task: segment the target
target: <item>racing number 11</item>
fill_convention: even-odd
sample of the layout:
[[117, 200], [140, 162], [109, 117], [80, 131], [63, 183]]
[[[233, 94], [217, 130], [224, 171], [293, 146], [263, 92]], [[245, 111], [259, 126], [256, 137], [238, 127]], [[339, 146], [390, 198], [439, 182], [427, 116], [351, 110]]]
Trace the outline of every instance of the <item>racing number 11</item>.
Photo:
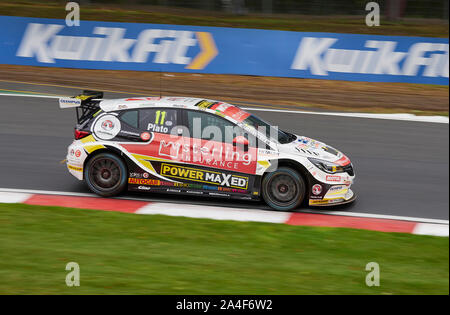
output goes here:
[[[164, 123], [164, 122], [166, 115], [166, 111], [161, 112], [159, 109], [157, 112], [156, 110], [156, 116], [155, 123], [156, 125], [160, 124], [163, 125]], [[161, 117], [161, 121], [159, 123], [159, 121]]]

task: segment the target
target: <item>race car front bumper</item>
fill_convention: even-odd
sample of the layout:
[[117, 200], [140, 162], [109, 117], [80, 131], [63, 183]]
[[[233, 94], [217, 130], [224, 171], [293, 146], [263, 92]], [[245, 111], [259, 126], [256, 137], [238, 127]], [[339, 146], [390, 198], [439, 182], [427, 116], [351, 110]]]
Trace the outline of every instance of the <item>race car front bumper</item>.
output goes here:
[[347, 189], [349, 190], [343, 195], [338, 197], [338, 196], [331, 198], [326, 196], [325, 198], [318, 200], [310, 199], [309, 202], [309, 206], [333, 206], [351, 203], [352, 202], [356, 200], [356, 195], [351, 189]]

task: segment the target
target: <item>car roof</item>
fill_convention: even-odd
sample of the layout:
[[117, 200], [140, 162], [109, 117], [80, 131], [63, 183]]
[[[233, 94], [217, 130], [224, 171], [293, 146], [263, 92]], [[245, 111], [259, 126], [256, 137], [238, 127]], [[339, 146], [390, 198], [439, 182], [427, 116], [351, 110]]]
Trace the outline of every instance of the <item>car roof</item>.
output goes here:
[[112, 99], [103, 99], [99, 104], [102, 110], [106, 112], [127, 109], [136, 108], [140, 108], [155, 107], [160, 106], [169, 107], [190, 106], [194, 107], [198, 103], [204, 99], [198, 98], [176, 97], [130, 97], [132, 98]]
[[140, 108], [165, 107], [182, 108], [198, 110], [205, 110], [223, 117], [231, 118], [239, 122], [250, 116], [250, 114], [235, 106], [224, 102], [201, 98], [168, 96], [170, 97], [135, 97], [119, 99], [104, 99], [100, 101], [99, 105], [102, 110], [106, 112]]

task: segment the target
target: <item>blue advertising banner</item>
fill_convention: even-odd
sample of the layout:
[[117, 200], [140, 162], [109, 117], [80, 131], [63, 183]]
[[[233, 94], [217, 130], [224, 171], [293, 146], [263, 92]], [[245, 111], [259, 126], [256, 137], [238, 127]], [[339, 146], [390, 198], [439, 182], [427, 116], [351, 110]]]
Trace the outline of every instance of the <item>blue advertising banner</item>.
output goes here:
[[301, 32], [175, 25], [81, 21], [79, 26], [66, 26], [65, 20], [0, 16], [0, 63], [5, 64], [94, 69], [234, 74], [379, 82], [401, 82], [449, 85], [449, 38], [432, 38]]

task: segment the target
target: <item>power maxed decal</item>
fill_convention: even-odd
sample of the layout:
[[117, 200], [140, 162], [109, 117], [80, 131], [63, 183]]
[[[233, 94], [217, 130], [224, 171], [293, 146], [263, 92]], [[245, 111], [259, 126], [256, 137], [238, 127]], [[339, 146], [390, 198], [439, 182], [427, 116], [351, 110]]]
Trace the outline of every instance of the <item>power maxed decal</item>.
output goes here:
[[249, 177], [212, 171], [208, 171], [189, 167], [174, 165], [163, 163], [161, 166], [160, 174], [167, 177], [211, 184], [240, 189], [248, 189]]

